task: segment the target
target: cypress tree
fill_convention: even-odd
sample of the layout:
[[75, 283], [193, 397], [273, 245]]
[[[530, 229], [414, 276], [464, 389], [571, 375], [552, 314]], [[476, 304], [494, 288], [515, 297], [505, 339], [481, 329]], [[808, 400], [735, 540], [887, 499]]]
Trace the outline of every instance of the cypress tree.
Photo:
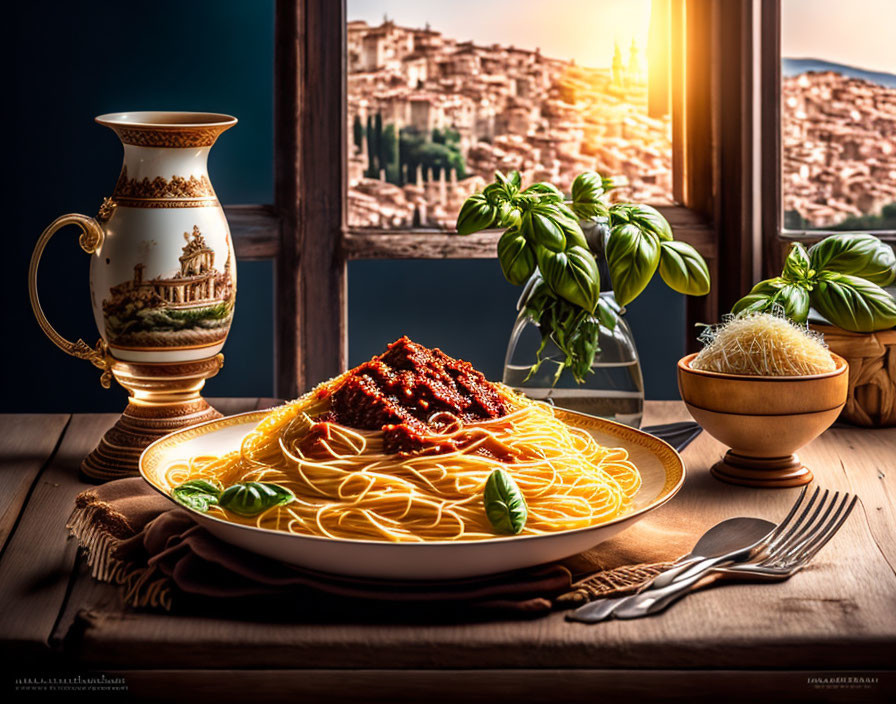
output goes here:
[[356, 114], [353, 122], [353, 141], [355, 146], [356, 152], [360, 152], [363, 144], [364, 130], [359, 115]]
[[375, 137], [373, 126], [373, 119], [369, 114], [367, 117], [367, 140], [368, 168], [366, 174], [367, 177], [376, 178], [378, 173], [377, 156]]

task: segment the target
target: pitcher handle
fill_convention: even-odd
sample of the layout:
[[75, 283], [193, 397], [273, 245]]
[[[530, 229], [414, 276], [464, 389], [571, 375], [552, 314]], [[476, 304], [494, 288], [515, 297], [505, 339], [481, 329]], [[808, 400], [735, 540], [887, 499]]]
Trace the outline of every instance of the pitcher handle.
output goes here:
[[109, 388], [111, 384], [111, 360], [108, 354], [106, 344], [101, 338], [92, 349], [82, 338], [73, 343], [60, 335], [47, 319], [40, 304], [37, 285], [37, 273], [41, 257], [46, 246], [54, 234], [63, 227], [72, 224], [77, 225], [81, 231], [79, 242], [82, 249], [89, 254], [96, 252], [102, 245], [105, 236], [103, 228], [95, 218], [73, 213], [61, 216], [52, 222], [42, 233], [36, 244], [31, 258], [28, 276], [29, 295], [32, 308], [38, 324], [50, 340], [66, 353], [78, 358], [87, 360], [104, 371], [99, 381], [104, 388]]

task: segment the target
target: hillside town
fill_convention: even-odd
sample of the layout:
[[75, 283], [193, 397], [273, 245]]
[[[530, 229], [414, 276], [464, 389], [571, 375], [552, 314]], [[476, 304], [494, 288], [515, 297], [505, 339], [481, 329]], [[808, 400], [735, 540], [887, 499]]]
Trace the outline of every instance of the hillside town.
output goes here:
[[880, 214], [883, 207], [896, 202], [896, 89], [830, 71], [805, 73], [782, 79], [782, 109], [783, 205], [786, 227], [832, 228], [850, 217]]
[[666, 204], [671, 200], [671, 126], [667, 85], [659, 91], [649, 90], [641, 49], [635, 45], [616, 47], [611, 67], [603, 69], [586, 68], [569, 61], [542, 56], [540, 51], [500, 45], [483, 46], [450, 38], [431, 28], [406, 28], [386, 19], [378, 27], [356, 20], [347, 24], [348, 78], [349, 226], [388, 229], [411, 227], [451, 229], [463, 200], [491, 179], [495, 169], [521, 171], [525, 182], [548, 180], [565, 189], [579, 172], [590, 169], [618, 179], [621, 184], [614, 197]]

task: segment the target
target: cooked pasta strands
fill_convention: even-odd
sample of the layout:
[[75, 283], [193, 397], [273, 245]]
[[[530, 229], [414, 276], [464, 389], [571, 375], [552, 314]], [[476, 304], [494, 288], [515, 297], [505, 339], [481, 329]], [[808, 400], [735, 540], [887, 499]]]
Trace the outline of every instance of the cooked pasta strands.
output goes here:
[[612, 519], [628, 509], [642, 479], [624, 449], [601, 447], [586, 430], [571, 428], [556, 418], [550, 406], [524, 398], [498, 384], [498, 389], [510, 412], [501, 418], [464, 425], [457, 417], [443, 412], [437, 418], [444, 431], [433, 436], [439, 450], [397, 455], [385, 452], [382, 432], [355, 429], [328, 422], [324, 435], [314, 438], [312, 454], [306, 441], [329, 409], [328, 394], [341, 380], [341, 376], [301, 399], [271, 411], [243, 441], [239, 450], [219, 457], [204, 455], [170, 464], [165, 475], [169, 488], [199, 477], [228, 485], [243, 481], [273, 482], [293, 491], [297, 500], [248, 519], [213, 506], [209, 513], [234, 522], [298, 534], [398, 542], [479, 540], [497, 537], [485, 513], [482, 496], [487, 477], [498, 467], [510, 473], [526, 500], [529, 516], [521, 534], [535, 535], [590, 526]]

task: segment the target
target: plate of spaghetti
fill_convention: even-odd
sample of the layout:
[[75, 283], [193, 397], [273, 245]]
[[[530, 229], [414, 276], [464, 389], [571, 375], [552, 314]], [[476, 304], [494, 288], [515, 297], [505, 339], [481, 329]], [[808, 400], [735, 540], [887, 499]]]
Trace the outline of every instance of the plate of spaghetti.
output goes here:
[[390, 579], [452, 579], [504, 572], [562, 559], [610, 538], [674, 496], [684, 481], [684, 465], [675, 450], [657, 437], [617, 423], [535, 402], [503, 385], [489, 381], [470, 364], [401, 337], [382, 354], [322, 384], [297, 400], [267, 411], [254, 411], [212, 421], [170, 434], [149, 446], [140, 458], [140, 474], [158, 491], [190, 510], [196, 521], [225, 542], [284, 562], [338, 575]]

